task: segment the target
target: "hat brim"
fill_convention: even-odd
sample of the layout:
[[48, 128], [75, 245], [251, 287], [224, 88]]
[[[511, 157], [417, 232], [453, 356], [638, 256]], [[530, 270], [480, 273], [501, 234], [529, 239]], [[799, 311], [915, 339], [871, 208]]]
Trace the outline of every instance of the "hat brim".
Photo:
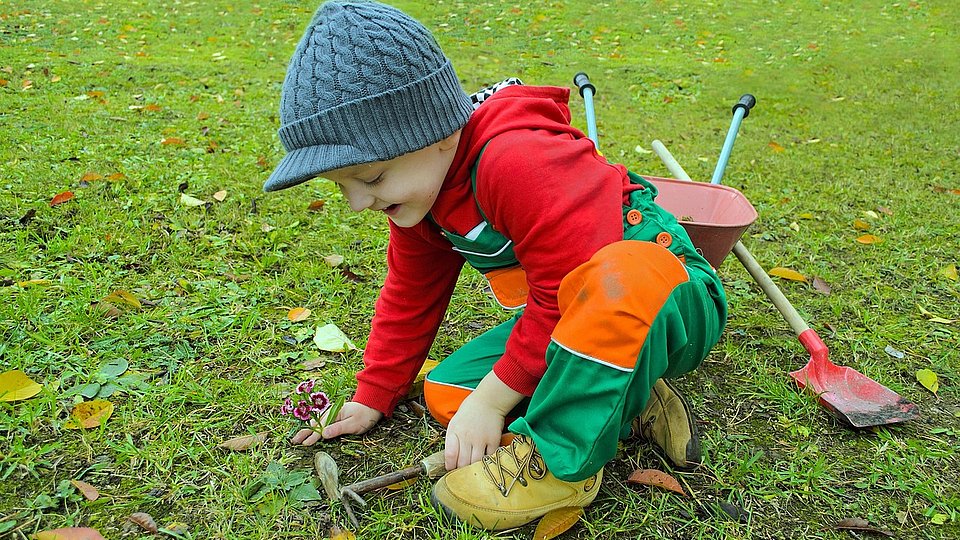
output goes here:
[[298, 185], [325, 172], [355, 165], [377, 161], [381, 158], [360, 148], [347, 145], [322, 145], [295, 149], [283, 157], [273, 172], [264, 184], [263, 191], [268, 192], [277, 191]]

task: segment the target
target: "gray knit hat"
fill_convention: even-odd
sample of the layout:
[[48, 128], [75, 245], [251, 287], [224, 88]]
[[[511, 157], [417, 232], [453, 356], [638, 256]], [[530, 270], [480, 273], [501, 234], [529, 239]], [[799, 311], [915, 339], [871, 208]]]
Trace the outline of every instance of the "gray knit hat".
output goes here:
[[471, 101], [461, 87], [451, 63], [425, 27], [399, 10], [379, 3], [331, 1], [320, 6], [295, 51], [288, 67], [281, 93], [279, 138], [288, 152], [263, 186], [265, 191], [275, 191], [296, 185], [323, 172], [358, 164], [391, 159], [436, 143], [463, 127], [472, 111]]

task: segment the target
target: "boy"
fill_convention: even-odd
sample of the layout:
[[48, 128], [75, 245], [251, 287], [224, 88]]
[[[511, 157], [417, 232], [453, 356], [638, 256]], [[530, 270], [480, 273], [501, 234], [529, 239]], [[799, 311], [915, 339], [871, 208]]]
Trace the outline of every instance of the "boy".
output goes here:
[[[264, 186], [265, 191], [283, 189], [320, 176], [337, 183], [353, 210], [383, 211], [389, 220], [388, 271], [376, 308], [355, 395], [323, 431], [322, 438], [363, 433], [393, 411], [429, 353], [464, 261], [483, 272], [502, 305], [523, 310], [514, 318], [466, 344], [431, 372], [424, 386], [430, 414], [447, 427], [445, 456], [448, 473], [434, 486], [433, 501], [449, 515], [494, 531], [525, 524], [558, 507], [589, 505], [597, 495], [604, 464], [616, 455], [617, 440], [635, 429], [663, 448], [678, 467], [696, 465], [701, 455], [688, 405], [661, 377], [675, 377], [697, 367], [720, 336], [727, 312], [720, 281], [673, 217], [654, 204], [655, 187], [620, 165], [608, 163], [581, 132], [570, 126], [567, 89], [511, 85], [498, 89], [475, 109], [462, 89], [451, 64], [425, 27], [394, 8], [371, 2], [327, 2], [319, 8], [293, 56], [282, 88], [280, 138], [288, 152]], [[321, 436], [303, 429], [292, 442], [313, 445]], [[516, 436], [503, 447], [500, 438], [506, 426]]]

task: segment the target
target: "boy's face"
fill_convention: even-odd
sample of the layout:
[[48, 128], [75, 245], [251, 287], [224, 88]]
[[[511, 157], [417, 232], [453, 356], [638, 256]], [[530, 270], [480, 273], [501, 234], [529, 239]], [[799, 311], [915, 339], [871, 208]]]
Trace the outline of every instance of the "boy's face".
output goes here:
[[383, 211], [398, 227], [412, 227], [421, 221], [433, 206], [455, 155], [460, 133], [458, 131], [446, 139], [420, 150], [406, 154], [390, 160], [358, 165], [326, 172], [320, 175], [336, 183], [356, 213], [365, 210]]

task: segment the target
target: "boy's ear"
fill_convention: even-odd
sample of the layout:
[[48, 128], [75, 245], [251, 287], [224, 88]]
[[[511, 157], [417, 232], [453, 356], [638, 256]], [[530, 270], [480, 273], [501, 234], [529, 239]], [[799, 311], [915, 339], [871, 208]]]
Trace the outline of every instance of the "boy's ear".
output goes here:
[[457, 129], [454, 133], [442, 140], [437, 143], [441, 151], [444, 151], [452, 149], [456, 149], [459, 143], [459, 140], [462, 130]]

